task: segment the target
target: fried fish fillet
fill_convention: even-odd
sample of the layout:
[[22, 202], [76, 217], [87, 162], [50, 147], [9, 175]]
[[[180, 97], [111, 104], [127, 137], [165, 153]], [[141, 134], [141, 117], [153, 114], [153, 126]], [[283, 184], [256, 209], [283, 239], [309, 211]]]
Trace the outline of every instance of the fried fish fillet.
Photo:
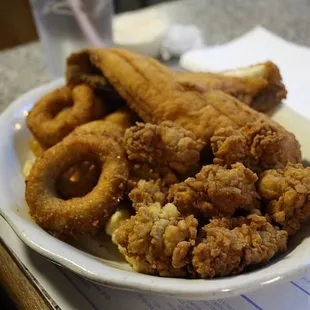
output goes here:
[[200, 84], [207, 90], [214, 89], [220, 90], [236, 98], [256, 110], [262, 112], [268, 112], [280, 104], [281, 100], [286, 98], [287, 92], [281, 78], [280, 72], [276, 65], [269, 61], [251, 66], [222, 72], [218, 74], [206, 72], [177, 72], [177, 79], [180, 81], [188, 81]]
[[[204, 87], [198, 84], [187, 81], [180, 82], [175, 77], [175, 73], [151, 58], [120, 49], [95, 49], [88, 49], [89, 60], [93, 66], [99, 70], [129, 106], [133, 110], [146, 122], [158, 124], [167, 120], [172, 121], [191, 131], [208, 145], [213, 135], [224, 128], [231, 128], [237, 132], [232, 135], [244, 136], [242, 143], [247, 145], [240, 156], [234, 157], [234, 162], [244, 162], [249, 167], [256, 171], [277, 167], [282, 167], [289, 162], [296, 163], [301, 161], [300, 146], [294, 135], [266, 116], [251, 109], [235, 98], [217, 90], [206, 91]], [[255, 130], [248, 129], [250, 124], [255, 124]], [[235, 150], [235, 144], [232, 144], [232, 150]], [[229, 151], [229, 147], [224, 150]]]
[[[278, 105], [282, 99], [286, 98], [286, 91], [285, 87], [282, 83], [282, 79], [279, 70], [276, 65], [269, 61], [251, 66], [222, 72], [217, 74], [206, 72], [175, 72], [175, 79], [182, 83], [186, 81], [199, 84], [207, 90], [213, 89], [220, 90], [236, 98], [256, 110], [262, 112], [268, 112]], [[102, 91], [109, 98], [113, 98], [113, 101], [117, 100], [118, 95], [101, 72], [90, 60], [90, 55], [88, 50], [84, 50], [80, 52], [71, 54], [67, 60], [67, 84], [73, 86], [79, 84], [86, 84], [93, 88]]]

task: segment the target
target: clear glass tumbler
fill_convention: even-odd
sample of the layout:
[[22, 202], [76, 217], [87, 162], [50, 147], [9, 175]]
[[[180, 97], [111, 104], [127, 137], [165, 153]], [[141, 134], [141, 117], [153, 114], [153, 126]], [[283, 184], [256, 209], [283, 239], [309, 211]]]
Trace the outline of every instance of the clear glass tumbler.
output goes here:
[[36, 25], [45, 55], [47, 64], [53, 79], [63, 76], [65, 71], [65, 62], [66, 58], [70, 53], [89, 46], [96, 46], [107, 47], [112, 45], [112, 30], [113, 0], [30, 0]]

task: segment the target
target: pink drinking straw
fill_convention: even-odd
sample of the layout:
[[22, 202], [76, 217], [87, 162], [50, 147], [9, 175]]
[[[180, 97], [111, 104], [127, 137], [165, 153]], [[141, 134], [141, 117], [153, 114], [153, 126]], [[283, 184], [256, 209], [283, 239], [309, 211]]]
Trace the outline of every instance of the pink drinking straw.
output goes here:
[[70, 6], [75, 17], [80, 27], [84, 34], [87, 39], [93, 46], [104, 47], [104, 44], [100, 37], [100, 36], [95, 29], [90, 21], [85, 9], [83, 9], [83, 3], [79, 0], [67, 0], [69, 5]]

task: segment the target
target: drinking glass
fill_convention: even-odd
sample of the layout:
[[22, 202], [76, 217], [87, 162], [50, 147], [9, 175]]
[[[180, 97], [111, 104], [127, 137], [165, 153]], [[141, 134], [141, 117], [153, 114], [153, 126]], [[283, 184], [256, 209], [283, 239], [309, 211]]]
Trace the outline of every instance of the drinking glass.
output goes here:
[[64, 75], [66, 58], [69, 54], [73, 52], [89, 46], [94, 46], [107, 47], [112, 45], [112, 25], [113, 5], [112, 0], [30, 0], [31, 5], [36, 25], [42, 45], [48, 67], [52, 78], [55, 79]]

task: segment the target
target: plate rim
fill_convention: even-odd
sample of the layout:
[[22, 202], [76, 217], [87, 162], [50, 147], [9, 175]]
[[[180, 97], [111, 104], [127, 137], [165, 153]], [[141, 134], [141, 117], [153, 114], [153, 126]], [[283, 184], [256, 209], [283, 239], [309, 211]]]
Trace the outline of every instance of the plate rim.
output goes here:
[[[210, 279], [190, 279], [166, 278], [142, 274], [123, 270], [109, 266], [100, 261], [103, 270], [107, 271], [107, 276], [95, 274], [89, 267], [80, 265], [76, 263], [70, 258], [63, 257], [55, 251], [50, 250], [48, 245], [41, 245], [31, 239], [31, 233], [23, 225], [19, 226], [15, 221], [16, 214], [11, 210], [2, 207], [2, 203], [0, 200], [0, 214], [9, 224], [20, 239], [28, 246], [48, 259], [70, 270], [79, 275], [99, 284], [118, 289], [122, 289], [132, 291], [138, 291], [142, 293], [150, 293], [170, 297], [197, 300], [202, 300], [222, 298], [227, 298], [261, 288], [276, 284], [292, 278], [298, 274], [310, 269], [310, 259], [302, 265], [294, 265], [284, 273], [270, 275], [264, 271], [264, 268], [258, 270], [259, 277], [253, 272], [224, 278]], [[26, 101], [39, 93], [44, 93], [62, 85], [65, 79], [61, 78], [44, 84], [29, 91], [20, 96], [7, 107], [0, 116], [0, 126], [1, 126], [13, 119], [9, 116], [24, 106]], [[66, 247], [71, 247], [73, 248], [68, 250], [81, 251], [55, 238], [51, 236], [49, 236]], [[230, 288], [231, 282], [239, 278], [239, 280]], [[108, 278], [110, 273], [115, 273], [113, 278]], [[90, 258], [81, 256], [81, 260]], [[47, 234], [42, 228], [38, 228], [43, 232]], [[209, 285], [203, 285], [203, 283], [209, 283]]]

